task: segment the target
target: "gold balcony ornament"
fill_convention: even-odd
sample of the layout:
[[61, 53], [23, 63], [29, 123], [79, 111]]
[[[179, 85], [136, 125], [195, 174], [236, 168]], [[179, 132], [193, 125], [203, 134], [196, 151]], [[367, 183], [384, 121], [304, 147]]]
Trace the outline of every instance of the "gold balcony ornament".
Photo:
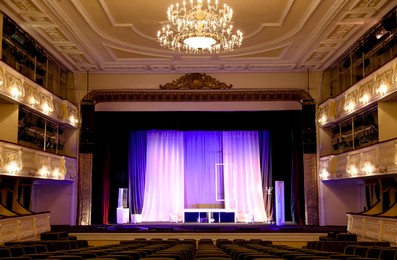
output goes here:
[[157, 38], [160, 45], [164, 47], [182, 52], [197, 54], [198, 53], [216, 53], [232, 51], [236, 47], [240, 47], [243, 39], [243, 33], [238, 30], [234, 35], [232, 21], [233, 11], [229, 6], [225, 4], [220, 8], [217, 0], [212, 3], [208, 0], [206, 6], [202, 0], [190, 0], [189, 7], [184, 0], [181, 7], [178, 3], [169, 7], [167, 13], [168, 21], [157, 34]]

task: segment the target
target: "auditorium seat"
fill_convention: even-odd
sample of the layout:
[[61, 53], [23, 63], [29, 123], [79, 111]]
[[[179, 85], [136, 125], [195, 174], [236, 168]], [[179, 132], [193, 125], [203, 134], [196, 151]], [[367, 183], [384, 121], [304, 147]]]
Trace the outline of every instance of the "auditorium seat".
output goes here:
[[24, 255], [25, 253], [22, 247], [16, 246], [9, 246], [8, 249], [10, 250], [12, 258], [13, 257], [18, 257]]
[[391, 247], [389, 248], [382, 248], [382, 249], [379, 255], [379, 258], [383, 260], [393, 260], [397, 259], [397, 247]]
[[374, 258], [379, 259], [380, 253], [382, 251], [382, 247], [371, 247], [367, 250], [367, 254], [366, 257], [370, 258]]
[[18, 257], [3, 257], [0, 259], [5, 260], [33, 260], [29, 257], [20, 256]]
[[127, 255], [111, 254], [110, 255], [104, 256], [98, 256], [97, 259], [101, 259], [100, 260], [105, 257], [106, 258], [110, 257], [113, 258], [120, 260], [131, 260], [135, 259], [131, 256]]
[[52, 254], [44, 253], [36, 253], [34, 254], [25, 254], [21, 256], [26, 257], [28, 257], [32, 259], [45, 259], [50, 257], [51, 255]]
[[2, 258], [7, 257], [11, 257], [11, 253], [8, 247], [0, 247], [0, 257]]
[[107, 256], [113, 257], [113, 255], [124, 255], [129, 256], [132, 258], [130, 259], [136, 260], [141, 259], [139, 258], [144, 257], [140, 252], [129, 250], [131, 251], [122, 251], [114, 253], [111, 253]]
[[49, 258], [46, 259], [51, 259], [68, 260], [81, 260], [85, 259], [81, 256], [73, 255], [58, 255], [54, 256], [50, 256]]
[[299, 256], [295, 257], [295, 259], [293, 260], [316, 260], [329, 259], [328, 257], [324, 256], [308, 255], [304, 256]]

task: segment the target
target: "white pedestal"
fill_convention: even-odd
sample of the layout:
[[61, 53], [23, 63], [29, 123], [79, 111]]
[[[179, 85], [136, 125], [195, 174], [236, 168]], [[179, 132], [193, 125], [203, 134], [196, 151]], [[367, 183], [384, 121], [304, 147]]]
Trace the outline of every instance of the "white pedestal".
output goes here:
[[142, 221], [142, 215], [140, 214], [131, 214], [131, 223], [136, 223], [134, 224], [138, 223], [141, 223]]
[[117, 222], [118, 224], [127, 223], [129, 222], [129, 208], [123, 208], [119, 207], [118, 209], [117, 207]]

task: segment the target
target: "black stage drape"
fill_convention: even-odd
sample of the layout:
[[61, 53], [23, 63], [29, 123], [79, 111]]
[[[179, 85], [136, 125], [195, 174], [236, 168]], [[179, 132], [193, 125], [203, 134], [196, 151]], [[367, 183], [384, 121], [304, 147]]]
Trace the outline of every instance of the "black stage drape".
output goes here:
[[92, 201], [91, 224], [109, 224], [117, 222], [118, 188], [128, 188], [128, 156], [130, 131], [156, 129], [167, 130], [266, 130], [271, 131], [272, 153], [272, 187], [275, 181], [284, 181], [285, 189], [285, 199], [286, 211], [285, 220], [300, 224], [305, 223], [304, 204], [302, 126], [302, 111], [239, 111], [217, 112], [193, 112], [95, 112], [95, 139], [92, 180]]

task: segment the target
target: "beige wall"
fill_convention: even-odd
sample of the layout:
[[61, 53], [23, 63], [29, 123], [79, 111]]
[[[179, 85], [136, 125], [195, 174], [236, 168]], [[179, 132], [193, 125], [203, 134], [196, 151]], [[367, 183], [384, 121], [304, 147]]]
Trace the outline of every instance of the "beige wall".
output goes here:
[[0, 104], [0, 140], [9, 141], [7, 142], [17, 143], [18, 141], [18, 104]]
[[320, 200], [320, 226], [347, 226], [348, 220], [346, 213], [349, 212], [360, 212], [364, 210], [365, 202], [365, 194], [363, 182], [362, 180], [339, 180], [333, 181], [320, 182], [319, 196]]
[[[289, 88], [296, 89], [302, 89], [308, 92], [314, 99], [317, 96], [318, 88], [321, 84], [321, 74], [318, 72], [313, 72], [301, 71], [303, 72], [285, 73], [280, 72], [264, 73], [226, 73], [214, 74], [208, 73], [208, 75], [220, 81], [233, 86], [232, 89], [285, 89]], [[176, 74], [96, 74], [91, 72], [89, 73], [74, 74], [75, 82], [74, 96], [78, 104], [85, 95], [93, 90], [106, 89], [151, 89], [149, 90], [158, 89], [160, 85], [164, 85], [173, 81], [186, 74], [184, 73]]]
[[396, 132], [397, 126], [397, 102], [395, 101], [391, 101], [389, 102], [379, 102], [378, 105], [378, 120], [379, 140], [380, 142], [392, 139], [397, 138], [397, 130]]

